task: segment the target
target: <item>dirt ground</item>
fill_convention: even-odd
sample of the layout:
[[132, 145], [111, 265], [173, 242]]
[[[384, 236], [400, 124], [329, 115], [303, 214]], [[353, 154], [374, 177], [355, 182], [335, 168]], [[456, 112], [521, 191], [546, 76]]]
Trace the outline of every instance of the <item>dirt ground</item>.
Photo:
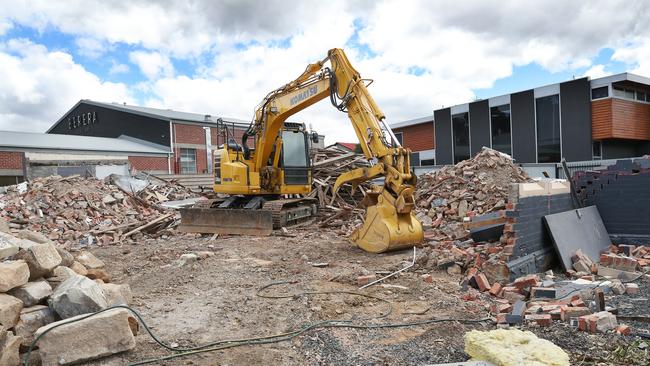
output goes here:
[[[424, 269], [412, 270], [378, 285], [359, 291], [385, 300], [346, 294], [321, 294], [272, 299], [257, 296], [259, 287], [277, 281], [295, 281], [265, 289], [265, 294], [293, 294], [306, 291], [357, 291], [356, 277], [363, 274], [400, 269], [411, 261], [413, 252], [409, 250], [379, 255], [365, 253], [335, 233], [304, 228], [290, 230], [287, 236], [253, 237], [198, 237], [183, 235], [167, 239], [145, 240], [135, 245], [110, 246], [92, 249], [93, 253], [103, 260], [114, 282], [131, 284], [134, 296], [133, 307], [139, 311], [155, 333], [164, 341], [182, 346], [194, 346], [218, 340], [264, 336], [298, 329], [308, 324], [331, 319], [352, 319], [361, 324], [399, 323], [438, 318], [479, 319], [488, 317], [489, 297], [485, 295], [474, 301], [465, 301], [459, 284], [461, 276], [433, 270], [434, 283], [426, 283], [421, 278]], [[465, 324], [456, 321], [402, 328], [366, 329], [332, 328], [311, 330], [291, 340], [272, 344], [246, 346], [193, 355], [152, 364], [167, 365], [413, 365], [465, 361], [463, 334], [470, 329], [494, 330], [493, 321]], [[553, 341], [571, 354], [572, 364], [635, 364], [636, 358], [625, 358], [621, 361], [604, 361], [615, 349], [631, 349], [637, 358], [638, 346], [634, 339], [611, 335], [588, 335], [561, 323], [549, 328], [525, 327], [542, 337]], [[172, 354], [158, 345], [141, 329], [135, 350], [98, 361], [93, 365], [119, 365]], [[179, 267], [179, 257], [186, 253], [198, 253], [207, 257]], [[648, 285], [643, 285], [639, 297], [648, 299]], [[384, 315], [392, 306], [392, 311], [385, 318], [364, 320]], [[328, 263], [327, 267], [314, 267], [312, 263]]]

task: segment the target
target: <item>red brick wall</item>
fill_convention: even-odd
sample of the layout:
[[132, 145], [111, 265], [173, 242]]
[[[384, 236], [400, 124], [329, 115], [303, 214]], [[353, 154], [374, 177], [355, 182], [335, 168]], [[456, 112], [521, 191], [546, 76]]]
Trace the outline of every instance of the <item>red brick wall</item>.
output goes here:
[[141, 171], [168, 171], [168, 165], [167, 158], [163, 157], [155, 157], [133, 156], [129, 156], [128, 159], [131, 167]]
[[[218, 132], [218, 128], [211, 128], [211, 142], [213, 146], [218, 146], [224, 143], [223, 138]], [[240, 128], [235, 128], [234, 138], [237, 143], [241, 144], [241, 139], [246, 129]], [[254, 142], [254, 138], [252, 135], [248, 140], [248, 147], [254, 147], [255, 143]], [[229, 130], [232, 131], [232, 127], [229, 127]]]
[[20, 152], [14, 152], [0, 151], [0, 169], [23, 169], [23, 161], [24, 153]]
[[173, 126], [174, 139], [174, 143], [199, 144], [205, 145], [205, 134], [204, 129], [200, 126], [190, 125], [176, 124], [176, 122]]
[[421, 151], [430, 150], [435, 148], [434, 137], [434, 129], [433, 122], [429, 122], [400, 128], [393, 128], [393, 133], [402, 133], [402, 145], [409, 148], [414, 152]]

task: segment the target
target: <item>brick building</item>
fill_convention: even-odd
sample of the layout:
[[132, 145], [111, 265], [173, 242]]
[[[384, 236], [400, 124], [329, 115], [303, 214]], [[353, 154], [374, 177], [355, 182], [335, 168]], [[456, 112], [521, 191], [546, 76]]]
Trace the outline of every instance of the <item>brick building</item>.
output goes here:
[[150, 171], [167, 173], [167, 161], [171, 153], [166, 147], [145, 141], [123, 136], [119, 138], [61, 135], [7, 131], [0, 131], [0, 186], [19, 183], [27, 178], [52, 175], [90, 174], [99, 177], [103, 177], [112, 173], [128, 173], [129, 163], [138, 162], [143, 165], [150, 166]]
[[[51, 134], [59, 134], [117, 138], [121, 136], [128, 136], [165, 147], [170, 153], [166, 158], [154, 157], [130, 157], [130, 162], [134, 168], [144, 171], [158, 171], [173, 174], [193, 174], [210, 173], [212, 168], [208, 163], [214, 150], [224, 143], [224, 138], [219, 132], [219, 126], [227, 126], [229, 136], [239, 142], [243, 133], [248, 127], [250, 122], [238, 119], [152, 108], [113, 103], [105, 103], [88, 100], [81, 100], [56, 122], [46, 133]], [[252, 138], [249, 145], [253, 145]]]
[[434, 134], [433, 115], [396, 123], [390, 126], [398, 140], [404, 146], [410, 148], [412, 152], [411, 161], [411, 166], [428, 166], [435, 165], [435, 141]]

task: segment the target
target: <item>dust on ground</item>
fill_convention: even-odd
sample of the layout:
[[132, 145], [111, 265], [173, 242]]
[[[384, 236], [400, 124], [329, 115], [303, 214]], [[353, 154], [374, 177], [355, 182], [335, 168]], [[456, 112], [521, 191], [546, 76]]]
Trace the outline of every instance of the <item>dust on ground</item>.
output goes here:
[[[283, 294], [310, 291], [357, 291], [356, 276], [381, 271], [396, 271], [412, 260], [412, 250], [381, 254], [370, 254], [352, 246], [336, 233], [305, 229], [293, 229], [288, 236], [250, 237], [233, 236], [216, 238], [184, 236], [97, 248], [92, 251], [102, 259], [115, 282], [131, 284], [134, 296], [133, 306], [163, 341], [184, 346], [194, 346], [219, 340], [263, 336], [295, 330], [308, 324], [331, 319], [354, 319], [361, 323], [397, 323], [439, 318], [478, 319], [488, 317], [489, 295], [482, 294], [477, 301], [463, 301], [459, 276], [452, 276], [444, 272], [432, 272], [434, 283], [425, 283], [416, 269], [386, 281], [387, 286], [375, 285], [360, 292], [388, 300], [392, 305], [392, 311], [386, 318], [363, 321], [386, 313], [389, 306], [381, 300], [345, 294], [306, 295], [280, 299], [270, 299], [257, 296], [259, 287], [277, 281], [291, 281], [295, 283], [274, 286], [265, 290], [264, 294]], [[481, 323], [465, 324], [450, 322], [402, 328], [372, 329], [331, 328], [312, 330], [292, 340], [273, 344], [245, 346], [196, 355], [155, 363], [165, 365], [253, 365], [268, 364], [301, 365], [309, 364], [336, 365], [406, 365], [465, 361], [463, 334], [470, 329], [488, 330], [495, 328], [492, 320]], [[623, 337], [582, 334], [562, 323], [546, 329], [530, 327], [538, 336], [554, 341], [572, 356], [572, 362], [581, 362], [589, 351], [597, 348], [599, 357], [629, 343]], [[141, 329], [135, 350], [98, 361], [94, 365], [118, 365], [171, 354], [159, 346]], [[203, 252], [204, 259], [179, 267], [178, 260], [182, 254]], [[314, 267], [312, 263], [329, 263], [325, 268]]]

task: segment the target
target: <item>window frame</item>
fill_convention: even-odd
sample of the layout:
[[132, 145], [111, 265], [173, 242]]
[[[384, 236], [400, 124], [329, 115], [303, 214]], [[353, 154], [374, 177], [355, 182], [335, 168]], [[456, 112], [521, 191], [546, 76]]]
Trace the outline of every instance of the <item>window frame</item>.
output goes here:
[[[180, 147], [179, 150], [179, 170], [180, 174], [197, 174], [198, 170], [197, 159], [197, 149], [193, 148], [184, 148]], [[193, 152], [192, 153], [192, 165], [188, 165], [188, 161], [185, 161], [182, 159], [190, 157], [189, 151]], [[192, 172], [186, 167], [191, 167], [193, 165], [193, 170]]]

